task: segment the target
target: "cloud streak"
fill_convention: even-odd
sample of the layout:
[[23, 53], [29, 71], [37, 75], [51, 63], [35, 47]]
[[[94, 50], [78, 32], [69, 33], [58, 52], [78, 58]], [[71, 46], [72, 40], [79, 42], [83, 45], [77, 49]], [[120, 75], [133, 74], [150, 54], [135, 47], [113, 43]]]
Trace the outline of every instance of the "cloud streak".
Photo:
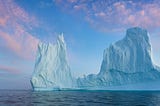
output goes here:
[[38, 26], [38, 23], [35, 17], [30, 15], [26, 11], [11, 0], [6, 0], [4, 1], [0, 1], [0, 37], [1, 43], [4, 42], [3, 44], [3, 48], [5, 48], [9, 50], [16, 55], [21, 58], [30, 60], [34, 59], [37, 45], [38, 45], [39, 40], [32, 35], [29, 31], [31, 29]]
[[20, 73], [20, 71], [19, 70], [9, 66], [0, 66], [0, 71], [9, 72], [9, 73], [16, 74]]

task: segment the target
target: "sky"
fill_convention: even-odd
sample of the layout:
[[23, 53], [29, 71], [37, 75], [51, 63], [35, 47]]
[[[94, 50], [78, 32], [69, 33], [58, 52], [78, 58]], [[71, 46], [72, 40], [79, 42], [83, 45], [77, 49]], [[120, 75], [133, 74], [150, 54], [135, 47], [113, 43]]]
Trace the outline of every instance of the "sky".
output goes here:
[[0, 0], [0, 89], [31, 89], [30, 80], [32, 74], [34, 70], [35, 58], [36, 54], [37, 46], [39, 42], [52, 43], [54, 44], [58, 35], [62, 33], [64, 34], [64, 37], [67, 44], [67, 51], [68, 61], [72, 72], [74, 76], [78, 77], [92, 73], [99, 73], [103, 55], [103, 50], [111, 44], [121, 39], [125, 36], [127, 28], [138, 26], [147, 29], [150, 35], [150, 39], [152, 47], [152, 57], [155, 64], [160, 66], [160, 1], [158, 0], [91, 0]]

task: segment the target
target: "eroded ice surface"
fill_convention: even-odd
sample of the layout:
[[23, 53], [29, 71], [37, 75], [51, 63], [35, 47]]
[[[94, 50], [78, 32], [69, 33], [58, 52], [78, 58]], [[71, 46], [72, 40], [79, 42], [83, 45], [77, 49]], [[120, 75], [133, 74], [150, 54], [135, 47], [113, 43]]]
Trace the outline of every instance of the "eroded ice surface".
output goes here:
[[122, 40], [118, 41], [115, 43], [110, 45], [109, 48], [105, 49], [103, 55], [103, 60], [101, 66], [100, 72], [96, 75], [91, 74], [86, 77], [82, 78], [79, 78], [77, 81], [78, 87], [83, 88], [105, 88], [106, 86], [121, 85], [126, 84], [143, 82], [156, 80], [160, 79], [160, 73], [158, 67], [153, 65], [153, 63], [151, 57], [151, 44], [150, 44], [148, 32], [144, 29], [143, 29], [136, 27], [135, 28], [131, 28], [127, 30], [126, 35]]
[[38, 46], [37, 56], [36, 59], [35, 68], [32, 76], [31, 83], [35, 91], [36, 90], [57, 90], [63, 88], [72, 88], [73, 84], [73, 79], [70, 70], [70, 68], [67, 61], [66, 52], [66, 45], [64, 40], [63, 35], [59, 36], [58, 37], [57, 42], [55, 45], [51, 44], [40, 43]]

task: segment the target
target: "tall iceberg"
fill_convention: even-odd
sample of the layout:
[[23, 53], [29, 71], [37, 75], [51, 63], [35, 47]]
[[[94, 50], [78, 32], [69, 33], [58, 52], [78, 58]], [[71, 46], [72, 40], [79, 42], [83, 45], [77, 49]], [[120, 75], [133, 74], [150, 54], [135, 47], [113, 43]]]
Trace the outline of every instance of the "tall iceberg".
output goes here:
[[91, 89], [98, 88], [104, 88], [108, 86], [120, 85], [127, 84], [143, 82], [148, 81], [160, 80], [160, 73], [158, 67], [153, 64], [151, 57], [151, 45], [149, 39], [148, 33], [145, 29], [137, 28], [139, 27], [135, 27], [127, 30], [126, 35], [122, 40], [118, 41], [115, 43], [110, 45], [109, 48], [105, 49], [103, 55], [103, 60], [101, 66], [100, 72], [96, 75], [92, 74], [87, 76], [87, 77], [77, 79], [77, 83], [78, 87], [83, 88], [93, 88]]
[[107, 87], [112, 86], [116, 86], [121, 85], [138, 83], [145, 82], [160, 80], [160, 68], [157, 66], [153, 64], [151, 56], [151, 46], [148, 33], [145, 29], [137, 28], [139, 27], [135, 27], [127, 30], [126, 35], [123, 39], [112, 44], [109, 47], [104, 50], [103, 56], [103, 60], [101, 66], [100, 72], [97, 74], [91, 74], [82, 78], [74, 79], [70, 71], [66, 56], [66, 45], [63, 36], [58, 36], [57, 43], [54, 45], [50, 44], [40, 43], [38, 47], [37, 55], [36, 59], [35, 68], [31, 79], [31, 83], [34, 90], [43, 90], [76, 89], [107, 89]]
[[70, 68], [67, 61], [66, 50], [66, 45], [64, 39], [62, 34], [60, 37], [59, 35], [57, 41], [55, 45], [42, 43], [39, 43], [38, 48], [36, 60], [35, 67], [31, 80], [31, 83], [34, 90], [57, 90], [63, 88], [65, 89], [72, 88], [73, 84], [73, 78], [70, 71]]

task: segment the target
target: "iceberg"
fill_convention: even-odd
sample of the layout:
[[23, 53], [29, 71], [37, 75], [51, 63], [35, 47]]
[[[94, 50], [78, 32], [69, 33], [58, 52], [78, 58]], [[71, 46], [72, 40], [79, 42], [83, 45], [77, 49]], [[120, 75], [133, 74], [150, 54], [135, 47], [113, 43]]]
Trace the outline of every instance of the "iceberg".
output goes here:
[[122, 40], [118, 41], [115, 43], [110, 45], [109, 48], [105, 49], [103, 55], [103, 60], [101, 66], [100, 72], [97, 75], [91, 74], [83, 78], [78, 78], [77, 81], [77, 85], [79, 88], [94, 89], [104, 89], [109, 86], [113, 86], [129, 84], [151, 81], [160, 80], [160, 72], [159, 67], [154, 65], [151, 58], [151, 46], [148, 33], [147, 30], [141, 28], [135, 27], [127, 30], [126, 35]]
[[160, 80], [160, 68], [157, 66], [153, 64], [151, 56], [151, 46], [148, 32], [144, 29], [136, 27], [127, 30], [126, 35], [123, 39], [116, 42], [112, 44], [107, 48], [105, 49], [103, 54], [103, 58], [100, 71], [98, 74], [91, 74], [82, 78], [78, 78], [76, 79], [72, 76], [69, 65], [68, 65], [66, 53], [66, 44], [64, 40], [63, 35], [59, 36], [58, 37], [56, 45], [41, 43], [39, 43], [38, 48], [34, 71], [31, 79], [31, 83], [34, 90], [63, 90], [70, 89], [79, 90], [83, 89], [94, 90], [105, 90], [109, 87], [119, 86], [123, 85], [132, 84], [136, 84], [145, 82], [149, 82], [156, 81]]
[[31, 84], [34, 90], [53, 90], [68, 89], [73, 87], [73, 78], [70, 71], [70, 68], [67, 61], [66, 50], [66, 44], [64, 40], [63, 35], [59, 35], [57, 41], [55, 45], [48, 43], [50, 44], [46, 44], [41, 42], [38, 46], [37, 55], [36, 59], [34, 72], [33, 72], [31, 80]]

